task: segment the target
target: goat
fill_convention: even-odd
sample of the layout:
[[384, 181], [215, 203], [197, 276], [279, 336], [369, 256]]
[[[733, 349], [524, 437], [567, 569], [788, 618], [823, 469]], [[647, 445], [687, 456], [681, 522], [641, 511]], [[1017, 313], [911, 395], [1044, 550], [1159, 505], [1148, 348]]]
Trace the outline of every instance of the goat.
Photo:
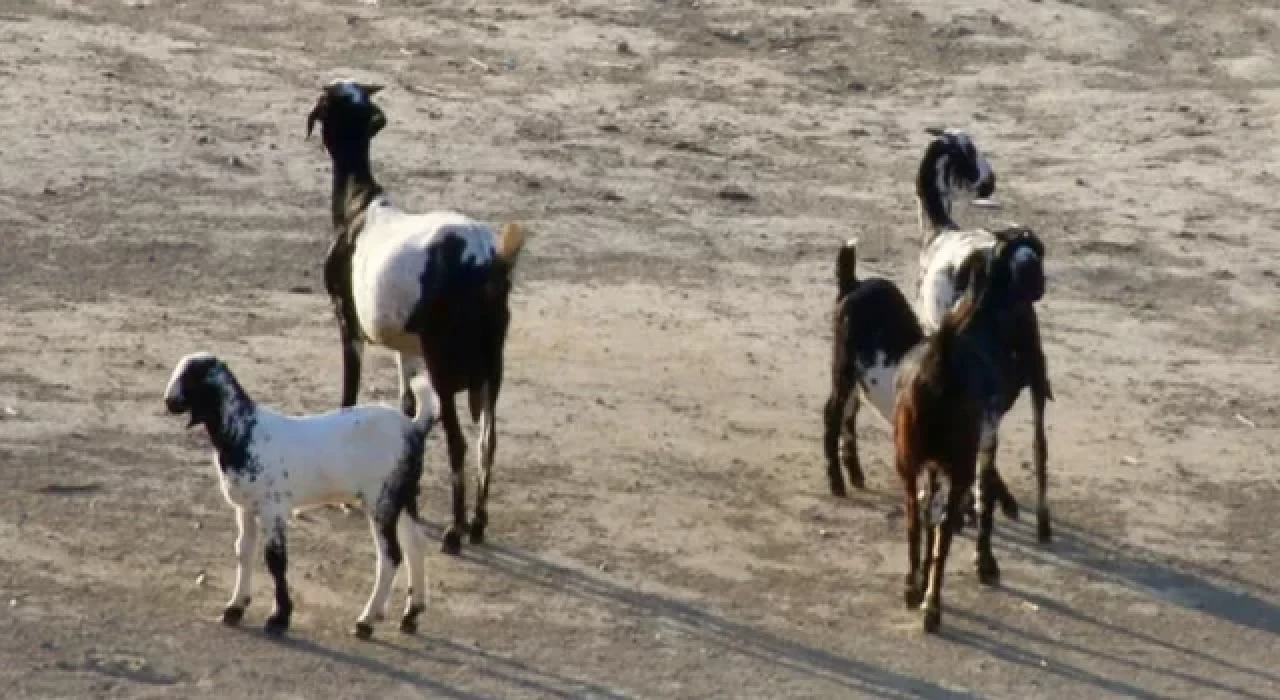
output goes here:
[[[414, 396], [409, 390], [409, 378], [425, 369], [437, 400], [448, 449], [452, 479], [453, 524], [445, 531], [442, 548], [448, 554], [459, 554], [462, 534], [469, 530], [471, 543], [482, 543], [488, 521], [487, 501], [496, 446], [496, 406], [502, 381], [504, 346], [510, 319], [508, 302], [514, 270], [526, 236], [522, 226], [507, 222], [497, 230], [456, 212], [440, 210], [414, 215], [396, 208], [370, 171], [369, 153], [372, 139], [387, 124], [384, 113], [371, 99], [382, 87], [338, 79], [325, 87], [307, 119], [307, 138], [321, 121], [323, 144], [331, 158], [333, 171], [331, 213], [336, 235], [324, 262], [324, 280], [338, 323], [343, 351], [342, 406], [354, 405], [358, 395], [363, 347], [368, 342], [397, 352], [402, 410], [408, 415], [414, 412]], [[468, 391], [472, 420], [480, 422], [477, 492], [474, 520], [467, 526], [463, 470], [466, 448], [455, 405], [455, 394]]]
[[[996, 181], [994, 172], [969, 135], [961, 129], [927, 129], [933, 138], [921, 160], [915, 181], [923, 243], [919, 259], [919, 278], [915, 306], [921, 324], [927, 334], [938, 328], [943, 317], [958, 303], [963, 294], [967, 271], [964, 267], [980, 259], [970, 257], [973, 252], [982, 252], [982, 259], [990, 261], [999, 238], [995, 232], [980, 229], [962, 230], [951, 218], [952, 187], [975, 191], [979, 199], [974, 202], [992, 207]], [[1035, 236], [1023, 238], [1006, 263], [1020, 303], [1010, 310], [1005, 338], [1014, 378], [1006, 411], [1012, 407], [1023, 387], [1030, 388], [1034, 430], [1034, 461], [1037, 486], [1037, 537], [1040, 542], [1051, 541], [1051, 523], [1047, 495], [1047, 445], [1044, 416], [1046, 402], [1053, 399], [1034, 303], [1043, 297], [1045, 290], [1043, 263], [1046, 248]], [[983, 457], [995, 459], [995, 448]]]
[[[361, 640], [371, 638], [374, 620], [382, 619], [401, 559], [407, 558], [409, 577], [408, 602], [399, 627], [406, 633], [416, 632], [418, 616], [425, 610], [425, 536], [417, 505], [425, 439], [435, 417], [430, 405], [422, 399], [415, 419], [388, 405], [362, 405], [304, 417], [286, 416], [252, 400], [223, 361], [206, 352], [184, 355], [175, 367], [163, 397], [169, 414], [190, 414], [188, 428], [203, 424], [214, 449], [214, 460], [225, 500], [235, 509], [239, 532], [236, 542], [237, 570], [234, 591], [222, 614], [223, 624], [238, 626], [250, 601], [250, 561], [257, 537], [257, 518], [266, 531], [264, 558], [275, 585], [275, 606], [264, 627], [268, 634], [279, 636], [288, 628], [293, 607], [286, 580], [286, 518], [293, 508], [356, 501], [368, 515], [377, 553], [374, 589], [353, 631]], [[423, 399], [430, 398], [426, 387], [420, 381], [415, 389]]]
[[[896, 467], [904, 489], [909, 568], [904, 581], [904, 600], [908, 607], [922, 606], [924, 631], [937, 632], [941, 619], [941, 589], [952, 536], [960, 527], [965, 500], [977, 478], [978, 534], [976, 543], [978, 580], [984, 585], [998, 584], [1000, 571], [990, 547], [998, 477], [993, 461], [983, 460], [975, 467], [979, 453], [994, 450], [998, 426], [1009, 394], [1004, 366], [1006, 315], [1025, 302], [1010, 276], [1008, 264], [1018, 249], [1016, 242], [1001, 238], [989, 258], [983, 251], [974, 251], [967, 260], [968, 290], [961, 303], [944, 317], [937, 331], [916, 345], [903, 358], [896, 380], [896, 399], [893, 416]], [[924, 538], [925, 562], [920, 566], [921, 518], [917, 487], [920, 474], [927, 471], [926, 501], [930, 512]], [[944, 507], [939, 514], [939, 475], [948, 480]]]
[[[925, 334], [905, 296], [892, 281], [876, 277], [859, 280], [856, 271], [857, 239], [850, 239], [838, 250], [836, 266], [837, 300], [834, 321], [831, 392], [824, 408], [824, 450], [831, 493], [839, 498], [848, 495], [840, 466], [842, 462], [853, 486], [862, 490], [866, 482], [857, 452], [856, 421], [862, 401], [866, 400], [887, 425], [893, 420], [896, 400], [896, 382], [904, 357], [924, 340]], [[1006, 515], [1015, 519], [1019, 507], [996, 471], [993, 489]]]

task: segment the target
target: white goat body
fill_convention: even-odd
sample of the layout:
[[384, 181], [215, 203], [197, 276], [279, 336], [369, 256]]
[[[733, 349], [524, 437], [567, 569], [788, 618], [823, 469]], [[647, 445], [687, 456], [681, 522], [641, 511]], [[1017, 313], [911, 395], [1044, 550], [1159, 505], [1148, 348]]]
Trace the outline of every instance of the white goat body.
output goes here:
[[[498, 239], [491, 227], [455, 211], [440, 210], [422, 214], [407, 214], [394, 206], [381, 194], [371, 202], [365, 214], [364, 225], [356, 242], [352, 260], [352, 292], [361, 330], [371, 341], [415, 358], [421, 355], [421, 340], [404, 327], [422, 296], [423, 278], [432, 246], [448, 236], [456, 237], [464, 245], [462, 262], [477, 266], [487, 265], [494, 257]], [[402, 375], [402, 391], [406, 389], [407, 376]]]
[[222, 361], [207, 353], [193, 353], [180, 360], [165, 391], [165, 404], [171, 413], [191, 413], [191, 425], [204, 424], [214, 447], [214, 460], [224, 497], [236, 510], [238, 528], [236, 584], [222, 618], [226, 624], [238, 624], [249, 601], [251, 556], [256, 544], [258, 520], [266, 531], [265, 556], [275, 584], [276, 609], [268, 619], [267, 630], [278, 635], [287, 628], [292, 609], [285, 578], [285, 535], [287, 515], [294, 509], [330, 503], [360, 502], [368, 516], [378, 553], [374, 589], [356, 625], [356, 634], [364, 639], [372, 634], [372, 621], [382, 618], [404, 545], [410, 580], [409, 599], [400, 628], [411, 633], [425, 605], [425, 539], [416, 503], [423, 462], [425, 440], [435, 415], [426, 380], [414, 380], [419, 410], [414, 419], [387, 405], [364, 404], [309, 416], [288, 416], [251, 400]]

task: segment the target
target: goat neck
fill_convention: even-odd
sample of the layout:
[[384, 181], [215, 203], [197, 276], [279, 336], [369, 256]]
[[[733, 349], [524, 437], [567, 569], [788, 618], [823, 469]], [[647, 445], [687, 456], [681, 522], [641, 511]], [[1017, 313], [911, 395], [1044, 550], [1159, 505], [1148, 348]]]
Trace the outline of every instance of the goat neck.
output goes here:
[[916, 192], [920, 210], [920, 222], [926, 245], [940, 232], [946, 230], [959, 230], [958, 225], [951, 218], [951, 202], [949, 186], [946, 181], [946, 159], [950, 157], [947, 152], [947, 146], [940, 141], [934, 141], [928, 147], [922, 159], [918, 170], [916, 182]]
[[225, 371], [219, 379], [216, 394], [201, 410], [203, 414], [201, 418], [212, 444], [219, 456], [219, 460], [224, 468], [238, 468], [243, 461], [243, 454], [256, 422], [256, 408], [252, 400], [229, 371]]
[[359, 217], [372, 199], [383, 191], [372, 175], [369, 156], [370, 144], [369, 139], [358, 139], [337, 144], [331, 151], [333, 166], [333, 184], [331, 200], [331, 213], [335, 230], [346, 232], [351, 221]]

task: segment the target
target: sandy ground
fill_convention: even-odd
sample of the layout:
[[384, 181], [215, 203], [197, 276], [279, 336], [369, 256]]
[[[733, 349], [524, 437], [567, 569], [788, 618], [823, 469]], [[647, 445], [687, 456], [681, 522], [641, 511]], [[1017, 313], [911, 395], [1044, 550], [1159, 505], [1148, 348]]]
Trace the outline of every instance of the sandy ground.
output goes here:
[[[1280, 698], [1279, 326], [1280, 189], [1280, 12], [1267, 2], [1070, 0], [786, 0], [261, 2], [0, 0], [1, 149], [0, 192], [0, 684], [5, 698], [833, 697]], [[390, 125], [374, 144], [375, 171], [406, 208], [455, 207], [487, 219], [523, 218], [536, 228], [515, 294], [489, 544], [455, 559], [430, 551], [430, 608], [417, 638], [384, 625], [370, 644], [347, 636], [372, 583], [372, 548], [364, 518], [326, 511], [293, 526], [289, 557], [297, 609], [287, 641], [262, 636], [271, 583], [260, 564], [244, 629], [216, 624], [233, 578], [233, 517], [219, 496], [203, 437], [161, 413], [160, 392], [177, 357], [198, 348], [222, 354], [258, 398], [299, 413], [335, 406], [340, 382], [336, 332], [317, 278], [327, 239], [328, 162], [316, 142], [302, 140], [305, 116], [322, 82], [341, 75], [383, 81]], [[931, 124], [967, 126], [997, 167], [1005, 210], [959, 210], [965, 223], [1029, 223], [1049, 242], [1051, 287], [1042, 315], [1057, 400], [1048, 413], [1056, 542], [1039, 547], [1028, 522], [997, 524], [1004, 587], [989, 592], [976, 584], [968, 534], [955, 548], [941, 638], [926, 638], [899, 599], [906, 547], [887, 431], [870, 418], [861, 426], [870, 490], [843, 501], [828, 496], [818, 436], [827, 385], [833, 253], [845, 237], [861, 237], [865, 270], [908, 281], [918, 247], [910, 178]], [[1000, 461], [1025, 507], [1031, 505], [1029, 410], [1021, 403], [1006, 421]], [[433, 437], [423, 506], [437, 532], [447, 514], [445, 448]], [[367, 364], [364, 399], [394, 399], [392, 357], [377, 352]], [[750, 202], [720, 196], [739, 187]]]

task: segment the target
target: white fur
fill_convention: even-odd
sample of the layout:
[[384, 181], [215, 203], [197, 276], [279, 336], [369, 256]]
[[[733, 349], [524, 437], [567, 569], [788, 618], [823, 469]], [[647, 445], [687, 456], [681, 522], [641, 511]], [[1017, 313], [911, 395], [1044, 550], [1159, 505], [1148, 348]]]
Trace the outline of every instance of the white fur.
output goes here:
[[[242, 436], [252, 423], [252, 436], [245, 450], [257, 465], [253, 470], [228, 468], [214, 451], [214, 460], [225, 499], [235, 509], [238, 527], [236, 584], [228, 607], [244, 608], [249, 600], [251, 564], [257, 540], [255, 514], [271, 538], [284, 538], [286, 517], [295, 508], [354, 502], [362, 503], [374, 528], [373, 510], [392, 474], [401, 467], [412, 432], [420, 432], [423, 441], [435, 418], [433, 396], [422, 378], [413, 387], [418, 400], [418, 414], [414, 419], [387, 405], [365, 404], [308, 416], [288, 416], [266, 406], [239, 398], [224, 384], [221, 396], [225, 414], [238, 417], [224, 423], [225, 428]], [[411, 594], [408, 607], [425, 605], [425, 535], [406, 513], [401, 513], [396, 527], [409, 572]], [[377, 564], [374, 590], [358, 621], [369, 624], [383, 616], [394, 574], [375, 529]], [[165, 391], [165, 401], [183, 401], [181, 376], [192, 361], [214, 359], [206, 353], [192, 353], [180, 361]], [[208, 375], [213, 383], [227, 383], [231, 374], [221, 364]]]
[[987, 230], [976, 229], [965, 231], [940, 231], [919, 255], [920, 277], [915, 306], [921, 325], [927, 334], [937, 330], [946, 314], [960, 299], [956, 290], [955, 273], [968, 256], [975, 251], [984, 251], [988, 256], [994, 248], [997, 239]]
[[464, 260], [476, 265], [488, 263], [495, 256], [496, 234], [490, 226], [453, 211], [434, 211], [424, 214], [408, 214], [393, 206], [386, 197], [378, 197], [368, 206], [363, 227], [357, 239], [352, 261], [352, 287], [356, 310], [363, 333], [375, 343], [414, 357], [421, 356], [418, 338], [407, 333], [404, 326], [421, 296], [421, 277], [426, 266], [429, 246], [444, 236], [453, 235], [465, 241]]
[[362, 104], [366, 98], [363, 93], [357, 86], [354, 80], [339, 78], [331, 81], [329, 86], [338, 88], [340, 92], [354, 104]]
[[862, 368], [861, 379], [859, 390], [871, 404], [886, 426], [891, 429], [892, 421], [896, 399], [896, 380], [900, 365], [889, 362], [884, 351], [877, 351], [875, 361], [872, 365]]

